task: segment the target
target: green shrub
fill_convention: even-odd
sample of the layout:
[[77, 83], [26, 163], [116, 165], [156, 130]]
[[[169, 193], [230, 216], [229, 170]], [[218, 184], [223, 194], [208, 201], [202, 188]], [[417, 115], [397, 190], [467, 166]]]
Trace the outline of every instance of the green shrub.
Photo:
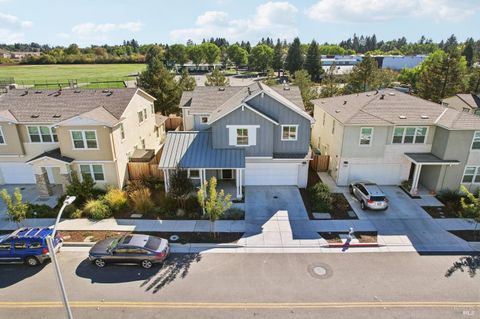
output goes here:
[[29, 208], [28, 206], [27, 218], [56, 218], [58, 213], [58, 210], [56, 210], [47, 205], [28, 204]]
[[128, 199], [126, 192], [120, 189], [116, 188], [110, 188], [106, 194], [105, 193], [104, 199], [108, 205], [112, 210], [117, 211], [123, 208], [127, 205]]
[[233, 207], [234, 208], [229, 208], [225, 213], [222, 219], [233, 220], [243, 220], [245, 215], [245, 212], [241, 209]]
[[77, 208], [72, 212], [70, 213], [69, 217], [72, 219], [77, 219], [82, 217], [83, 213], [83, 211]]
[[459, 206], [460, 204], [460, 199], [462, 196], [459, 192], [454, 190], [446, 189], [447, 190], [443, 190], [438, 193], [437, 198], [445, 204], [450, 203], [458, 203]]
[[144, 187], [140, 189], [136, 190], [131, 193], [130, 194], [130, 198], [132, 202], [134, 210], [140, 213], [146, 213], [150, 211], [154, 208], [154, 204], [151, 198], [151, 193], [149, 189]]
[[412, 181], [410, 180], [403, 180], [401, 184], [404, 189], [408, 191], [410, 191], [410, 190], [412, 186]]
[[332, 196], [329, 187], [325, 184], [319, 182], [313, 186], [310, 190], [310, 197], [312, 204], [312, 210], [317, 211], [324, 212], [332, 210]]
[[153, 176], [142, 176], [140, 180], [140, 183], [145, 187], [149, 188], [151, 190], [155, 190], [164, 187], [163, 181], [159, 178], [159, 177], [151, 175]]
[[95, 199], [91, 199], [86, 202], [86, 203], [84, 207], [84, 210], [88, 217], [96, 220], [110, 217], [111, 211], [110, 209], [104, 200]]

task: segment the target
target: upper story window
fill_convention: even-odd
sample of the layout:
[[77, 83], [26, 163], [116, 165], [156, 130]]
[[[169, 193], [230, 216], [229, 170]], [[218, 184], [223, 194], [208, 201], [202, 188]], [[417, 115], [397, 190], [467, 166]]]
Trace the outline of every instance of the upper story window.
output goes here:
[[148, 116], [147, 115], [147, 111], [146, 107], [143, 111], [144, 115], [144, 119], [146, 120]]
[[425, 143], [426, 139], [427, 131], [427, 127], [395, 127], [393, 136], [392, 143], [397, 144], [421, 144]]
[[80, 171], [83, 178], [85, 178], [85, 176], [89, 176], [95, 181], [104, 181], [105, 179], [104, 173], [102, 165], [90, 164], [83, 164], [81, 165], [80, 166]]
[[373, 128], [371, 127], [362, 127], [360, 133], [360, 146], [370, 146], [372, 142], [373, 132]]
[[251, 146], [256, 145], [256, 129], [260, 127], [259, 125], [226, 125], [227, 129], [229, 129], [229, 145], [234, 146]]
[[151, 113], [154, 114], [155, 113], [154, 104], [151, 104]]
[[76, 149], [97, 149], [98, 147], [98, 142], [96, 136], [96, 131], [92, 130], [73, 130], [75, 131], [71, 131], [71, 136], [73, 144], [73, 148]]
[[44, 126], [28, 126], [27, 128], [30, 140], [30, 142], [35, 143], [45, 143], [58, 142], [58, 138], [56, 133], [56, 129], [52, 127]]
[[137, 112], [139, 124], [143, 123], [144, 119], [144, 116], [143, 111], [139, 111]]
[[472, 143], [471, 148], [472, 150], [476, 150], [480, 149], [480, 131], [476, 131], [474, 134]]
[[236, 131], [236, 145], [248, 145], [248, 129], [244, 128], [238, 128]]
[[480, 167], [471, 166], [467, 166], [464, 171], [464, 173], [462, 179], [462, 183], [480, 183]]
[[297, 139], [297, 135], [298, 125], [282, 125], [282, 135], [281, 140], [284, 141], [296, 141]]
[[5, 141], [5, 140], [2, 128], [0, 126], [0, 144], [6, 144]]
[[142, 149], [145, 149], [146, 148], [145, 139], [141, 139], [140, 142]]
[[206, 124], [208, 121], [208, 117], [206, 116], [202, 116], [201, 118], [201, 122], [202, 124]]
[[124, 127], [122, 122], [120, 125], [120, 131], [121, 139], [124, 140], [125, 138], [125, 132]]

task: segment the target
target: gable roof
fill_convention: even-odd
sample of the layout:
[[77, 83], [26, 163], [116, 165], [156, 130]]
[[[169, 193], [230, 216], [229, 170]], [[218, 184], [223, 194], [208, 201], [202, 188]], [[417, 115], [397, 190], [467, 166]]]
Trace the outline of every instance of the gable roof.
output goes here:
[[[110, 114], [115, 119], [119, 120], [127, 106], [138, 91], [142, 91], [136, 88], [122, 88], [105, 90], [97, 89], [79, 89], [51, 90], [11, 90], [7, 93], [0, 96], [0, 112], [8, 110], [19, 122], [34, 123], [56, 123], [98, 109], [102, 114], [104, 110]], [[103, 113], [102, 118], [107, 117]]]
[[476, 95], [472, 94], [456, 94], [456, 96], [473, 109], [480, 108], [480, 97]]
[[43, 153], [27, 161], [27, 163], [31, 163], [45, 158], [49, 158], [62, 162], [66, 163], [70, 163], [74, 161], [74, 159], [66, 156], [63, 156], [61, 153], [60, 148], [56, 148], [56, 149], [51, 150]]
[[480, 129], [480, 117], [443, 106], [408, 94], [391, 89], [387, 89], [380, 92], [376, 91], [319, 99], [312, 101], [316, 107], [320, 108], [329, 114], [341, 123], [347, 125], [437, 125], [452, 129]]
[[278, 99], [282, 99], [283, 103], [288, 103], [303, 111], [304, 107], [299, 88], [294, 86], [288, 88], [290, 90], [284, 90], [282, 85], [269, 87], [259, 82], [256, 82], [247, 86], [233, 86], [221, 87], [197, 86], [194, 91], [188, 91], [183, 93], [180, 103], [180, 108], [188, 108], [191, 114], [210, 114], [219, 108], [225, 108], [233, 105], [236, 106], [249, 97], [261, 92], [262, 91], [269, 92], [270, 95], [274, 95]]

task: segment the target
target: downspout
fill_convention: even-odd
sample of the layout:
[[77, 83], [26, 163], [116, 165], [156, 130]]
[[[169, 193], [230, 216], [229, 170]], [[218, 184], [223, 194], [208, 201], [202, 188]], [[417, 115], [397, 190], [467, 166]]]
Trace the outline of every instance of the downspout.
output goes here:
[[114, 163], [117, 179], [117, 187], [122, 188], [123, 186], [124, 185], [120, 185], [120, 177], [119, 172], [118, 163], [116, 155], [116, 149], [114, 144], [113, 133], [113, 128], [109, 128], [110, 130], [109, 134], [111, 147], [112, 155], [112, 156]]

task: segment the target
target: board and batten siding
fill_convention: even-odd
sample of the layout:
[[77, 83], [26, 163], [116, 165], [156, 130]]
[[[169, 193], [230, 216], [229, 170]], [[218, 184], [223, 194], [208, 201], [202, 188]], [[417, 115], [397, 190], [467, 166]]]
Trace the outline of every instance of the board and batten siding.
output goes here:
[[[212, 140], [213, 148], [225, 149], [232, 148], [236, 149], [241, 148], [245, 149], [246, 156], [272, 156], [273, 152], [273, 128], [274, 124], [250, 110], [246, 108], [239, 108], [234, 111], [221, 118], [212, 124]], [[256, 132], [256, 145], [248, 146], [240, 146], [240, 147], [229, 145], [229, 130], [226, 125], [258, 125], [259, 127]]]
[[[273, 140], [273, 152], [277, 153], [302, 154], [306, 154], [309, 149], [311, 134], [311, 125], [309, 120], [276, 100], [265, 94], [261, 94], [246, 102], [251, 106], [279, 123], [279, 125], [274, 125]], [[297, 141], [282, 141], [282, 125], [298, 125], [297, 136]]]

